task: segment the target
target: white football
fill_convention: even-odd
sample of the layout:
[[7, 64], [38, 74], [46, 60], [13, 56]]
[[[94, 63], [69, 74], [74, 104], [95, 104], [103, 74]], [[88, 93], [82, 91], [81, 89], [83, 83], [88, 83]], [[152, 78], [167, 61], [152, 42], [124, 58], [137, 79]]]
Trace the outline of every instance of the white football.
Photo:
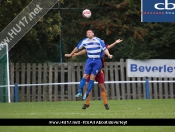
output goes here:
[[89, 9], [85, 9], [82, 13], [83, 17], [86, 18], [90, 18], [91, 16], [91, 11]]

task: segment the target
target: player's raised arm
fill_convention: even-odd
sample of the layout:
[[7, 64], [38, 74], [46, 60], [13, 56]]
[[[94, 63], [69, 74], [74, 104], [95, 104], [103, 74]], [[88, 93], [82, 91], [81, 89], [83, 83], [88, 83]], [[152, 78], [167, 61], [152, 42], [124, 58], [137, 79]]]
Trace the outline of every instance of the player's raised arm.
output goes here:
[[78, 52], [73, 54], [73, 57], [76, 56], [82, 55], [87, 53], [85, 49], [83, 50], [82, 50]]
[[81, 40], [70, 54], [65, 54], [65, 57], [72, 57], [74, 53], [83, 48], [83, 44], [82, 43], [84, 39], [82, 40]]
[[117, 44], [123, 41], [124, 40], [119, 39], [118, 38], [115, 42], [109, 45], [108, 44], [108, 49], [111, 49], [112, 48]]
[[69, 54], [65, 54], [65, 57], [72, 57], [74, 53], [78, 51], [78, 48], [76, 46], [73, 51]]

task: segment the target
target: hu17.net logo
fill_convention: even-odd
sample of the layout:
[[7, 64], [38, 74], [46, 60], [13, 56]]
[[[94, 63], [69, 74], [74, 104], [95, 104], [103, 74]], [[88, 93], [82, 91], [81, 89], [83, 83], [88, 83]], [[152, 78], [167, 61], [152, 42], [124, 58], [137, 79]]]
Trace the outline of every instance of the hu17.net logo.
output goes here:
[[141, 5], [141, 22], [175, 22], [175, 0], [142, 0]]

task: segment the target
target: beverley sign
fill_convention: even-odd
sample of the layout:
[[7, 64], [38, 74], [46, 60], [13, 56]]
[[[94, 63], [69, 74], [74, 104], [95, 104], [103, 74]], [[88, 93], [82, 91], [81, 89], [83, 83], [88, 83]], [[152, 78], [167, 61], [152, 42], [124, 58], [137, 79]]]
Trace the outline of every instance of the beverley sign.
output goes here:
[[169, 59], [157, 59], [143, 60], [139, 60], [127, 59], [127, 76], [130, 77], [169, 77], [174, 78], [175, 76], [175, 60]]

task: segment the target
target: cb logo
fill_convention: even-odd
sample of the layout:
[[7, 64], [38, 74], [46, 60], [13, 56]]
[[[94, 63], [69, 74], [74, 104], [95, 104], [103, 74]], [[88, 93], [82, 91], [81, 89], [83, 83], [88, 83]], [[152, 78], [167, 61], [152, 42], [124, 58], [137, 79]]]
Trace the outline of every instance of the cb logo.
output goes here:
[[[163, 3], [157, 3], [153, 6], [158, 10], [166, 10], [164, 9], [168, 10], [172, 10], [175, 9], [175, 3], [168, 3], [168, 0], [164, 0], [166, 1]], [[168, 6], [171, 5], [171, 7]]]

